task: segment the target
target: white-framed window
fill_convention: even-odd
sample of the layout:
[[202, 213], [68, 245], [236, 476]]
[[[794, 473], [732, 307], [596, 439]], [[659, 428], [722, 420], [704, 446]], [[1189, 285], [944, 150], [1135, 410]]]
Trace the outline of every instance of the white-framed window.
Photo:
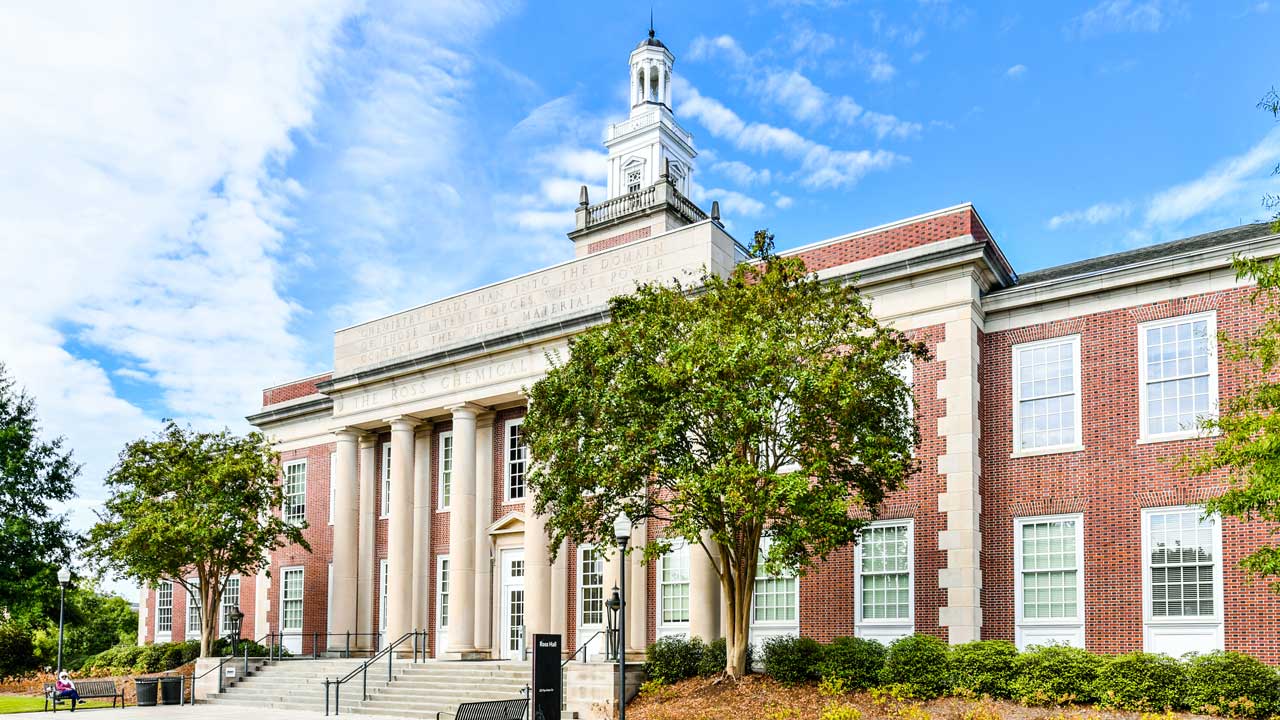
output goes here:
[[281, 568], [280, 617], [280, 630], [283, 635], [282, 643], [290, 652], [301, 653], [304, 612], [304, 568], [299, 566]]
[[220, 633], [225, 636], [233, 634], [236, 630], [230, 615], [240, 606], [240, 577], [234, 575], [228, 577], [225, 581], [221, 600], [220, 615]]
[[1178, 657], [1188, 652], [1206, 652], [1224, 649], [1224, 629], [1221, 520], [1215, 515], [1204, 518], [1202, 506], [1143, 508], [1141, 516], [1143, 571], [1144, 650]]
[[797, 576], [788, 571], [770, 573], [765, 566], [765, 560], [770, 544], [770, 538], [764, 538], [761, 543], [759, 562], [753, 595], [752, 625], [782, 625], [795, 626], [798, 622], [799, 588]]
[[282, 513], [285, 520], [293, 523], [300, 524], [305, 521], [306, 509], [307, 462], [305, 458], [284, 463], [284, 504]]
[[522, 500], [525, 496], [525, 480], [528, 463], [528, 448], [524, 442], [522, 430], [523, 418], [508, 421], [505, 425], [505, 453], [504, 472], [507, 501]]
[[686, 630], [689, 622], [690, 596], [690, 553], [697, 551], [682, 540], [673, 543], [671, 549], [660, 558], [657, 568], [658, 587], [658, 627], [662, 629], [682, 631]]
[[449, 602], [450, 592], [449, 559], [447, 555], [439, 555], [437, 563], [438, 567], [437, 574], [437, 624], [439, 628], [447, 628], [449, 624]]
[[1015, 566], [1015, 611], [1019, 647], [1054, 642], [1083, 647], [1084, 602], [1083, 515], [1078, 513], [1050, 516], [1014, 518]]
[[625, 172], [626, 192], [631, 193], [640, 191], [642, 187], [642, 175], [643, 173], [642, 166], [633, 166], [628, 168]]
[[579, 547], [578, 570], [579, 626], [595, 628], [604, 626], [605, 622], [604, 562], [599, 552], [592, 546]]
[[440, 434], [439, 439], [440, 444], [439, 451], [439, 466], [438, 473], [439, 477], [438, 504], [438, 510], [448, 510], [450, 506], [452, 472], [453, 468], [453, 434], [451, 430]]
[[385, 559], [380, 561], [379, 572], [379, 630], [385, 632], [387, 625], [388, 573], [389, 575], [389, 561]]
[[160, 581], [157, 586], [156, 599], [155, 638], [156, 642], [167, 641], [171, 638], [173, 614], [173, 583], [169, 581]]
[[329, 492], [328, 515], [328, 524], [333, 526], [334, 520], [334, 510], [336, 502], [336, 487], [337, 483], [336, 466], [336, 451], [330, 453], [329, 474]]
[[381, 502], [380, 511], [380, 516], [384, 518], [390, 516], [391, 506], [391, 442], [382, 444]]
[[1218, 399], [1216, 315], [1213, 311], [1139, 324], [1140, 428], [1140, 441], [1154, 441], [1194, 437], [1200, 434], [1199, 421], [1215, 416]]
[[186, 625], [185, 630], [187, 636], [194, 636], [198, 637], [201, 632], [200, 603], [198, 584], [198, 577], [187, 578], [188, 587], [187, 594]]
[[1081, 445], [1080, 335], [1062, 337], [1016, 345], [1013, 349], [1013, 402], [1014, 454], [1034, 454], [1079, 449]]
[[856, 621], [859, 636], [888, 640], [912, 633], [914, 626], [914, 522], [910, 519], [876, 521], [864, 529], [855, 548], [856, 585], [855, 589]]

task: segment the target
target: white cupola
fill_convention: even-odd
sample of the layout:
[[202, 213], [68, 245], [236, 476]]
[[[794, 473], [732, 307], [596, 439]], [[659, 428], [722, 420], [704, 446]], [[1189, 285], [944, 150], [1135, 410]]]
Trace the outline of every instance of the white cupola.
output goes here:
[[609, 172], [607, 190], [609, 199], [645, 189], [658, 181], [664, 167], [669, 167], [669, 182], [686, 198], [690, 193], [693, 162], [696, 152], [692, 144], [692, 136], [677, 124], [672, 111], [672, 70], [675, 57], [657, 37], [651, 25], [648, 36], [638, 44], [629, 57], [629, 94], [631, 105], [629, 118], [608, 128], [605, 145], [608, 150]]

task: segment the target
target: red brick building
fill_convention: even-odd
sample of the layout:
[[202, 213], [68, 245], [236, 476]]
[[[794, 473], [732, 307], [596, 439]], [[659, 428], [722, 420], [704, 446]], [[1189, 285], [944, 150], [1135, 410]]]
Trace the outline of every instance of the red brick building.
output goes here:
[[[967, 203], [791, 250], [822, 278], [859, 282], [878, 316], [927, 343], [932, 357], [912, 367], [922, 470], [888, 500], [857, 546], [844, 549], [803, 577], [761, 577], [757, 582], [751, 635], [758, 641], [777, 634], [893, 638], [917, 631], [960, 642], [979, 638], [1071, 643], [1102, 652], [1232, 649], [1280, 663], [1280, 607], [1263, 584], [1247, 582], [1237, 562], [1267, 538], [1269, 527], [1201, 516], [1200, 503], [1223, 487], [1221, 478], [1188, 479], [1176, 459], [1208, 445], [1195, 426], [1241, 388], [1246, 370], [1222, 355], [1217, 333], [1245, 334], [1262, 320], [1229, 265], [1232, 255], [1280, 255], [1280, 238], [1263, 225], [1248, 225], [1021, 275], [1011, 267], [975, 209]], [[710, 638], [722, 633], [722, 604], [710, 559], [683, 546], [648, 566], [630, 558], [624, 571], [608, 549], [566, 546], [551, 561], [542, 520], [529, 513], [525, 475], [529, 459], [520, 435], [525, 389], [545, 372], [545, 356], [583, 328], [601, 321], [607, 299], [645, 281], [664, 281], [703, 267], [723, 274], [744, 256], [721, 222], [686, 199], [696, 151], [670, 111], [671, 53], [651, 38], [632, 52], [632, 117], [609, 128], [609, 199], [577, 207], [573, 260], [336, 332], [332, 372], [266, 390], [251, 421], [279, 442], [288, 516], [306, 523], [311, 553], [290, 546], [273, 554], [269, 574], [239, 579], [238, 596], [248, 638], [279, 632], [296, 652], [324, 651], [426, 629], [436, 657], [513, 657], [527, 632], [560, 632], [574, 649], [603, 627], [607, 592], [626, 571], [632, 648], [676, 632]], [[184, 638], [188, 600], [179, 586], [146, 592], [141, 639]], [[635, 541], [659, 536], [664, 528], [653, 522], [636, 528]]]

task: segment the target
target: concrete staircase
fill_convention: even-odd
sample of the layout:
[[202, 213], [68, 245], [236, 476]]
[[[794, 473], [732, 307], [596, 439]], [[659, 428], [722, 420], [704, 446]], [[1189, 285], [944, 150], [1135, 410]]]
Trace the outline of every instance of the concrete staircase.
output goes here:
[[[437, 712], [454, 712], [460, 703], [521, 698], [531, 675], [528, 662], [486, 661], [428, 661], [417, 663], [397, 660], [392, 667], [393, 681], [388, 684], [385, 660], [370, 667], [368, 677], [368, 700], [362, 699], [360, 675], [341, 686], [341, 714], [435, 719]], [[323, 711], [325, 706], [324, 680], [344, 676], [364, 662], [358, 659], [319, 659], [266, 662], [250, 666], [250, 671], [224, 683], [224, 691], [206, 696], [209, 703], [290, 710]], [[568, 663], [564, 675], [564, 718], [595, 720], [612, 717], [616, 703], [616, 666], [603, 663]], [[628, 695], [633, 697], [643, 678], [640, 664], [628, 664]], [[330, 690], [331, 713], [334, 694]]]

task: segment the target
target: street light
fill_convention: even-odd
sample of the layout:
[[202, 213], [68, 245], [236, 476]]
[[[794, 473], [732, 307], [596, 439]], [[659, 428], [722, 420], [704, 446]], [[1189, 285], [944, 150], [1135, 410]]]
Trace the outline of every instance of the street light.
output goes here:
[[64, 566], [58, 570], [57, 577], [60, 587], [59, 631], [58, 638], [57, 671], [56, 675], [60, 675], [62, 668], [62, 655], [63, 639], [65, 596], [65, 590], [71, 579], [71, 573], [69, 569]]
[[232, 611], [227, 615], [231, 623], [231, 656], [237, 655], [237, 644], [241, 635], [241, 630], [244, 614], [237, 605], [232, 607]]
[[623, 512], [616, 517], [613, 524], [614, 536], [620, 549], [619, 558], [620, 567], [619, 572], [620, 591], [618, 597], [618, 626], [619, 710], [619, 720], [625, 720], [625, 704], [626, 700], [625, 687], [626, 619], [626, 550], [632, 531], [632, 523], [630, 518]]

